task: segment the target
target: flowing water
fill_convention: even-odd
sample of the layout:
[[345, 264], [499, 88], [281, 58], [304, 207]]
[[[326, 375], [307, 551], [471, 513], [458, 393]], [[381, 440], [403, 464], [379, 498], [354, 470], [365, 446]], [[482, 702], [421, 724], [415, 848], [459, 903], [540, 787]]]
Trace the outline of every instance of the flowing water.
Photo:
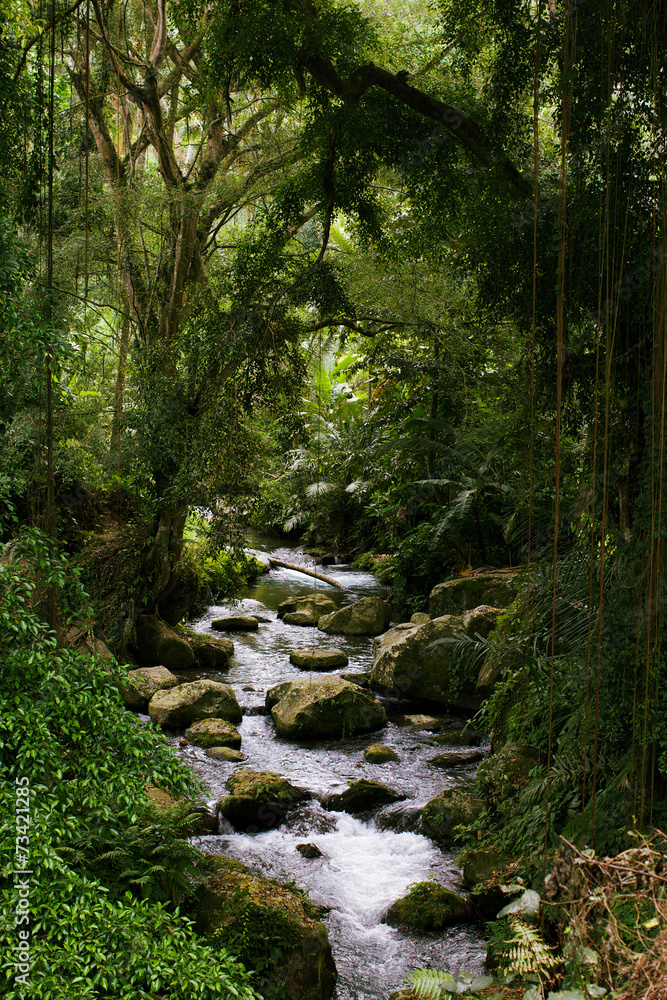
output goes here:
[[[470, 785], [477, 765], [470, 763], [443, 770], [427, 763], [427, 759], [442, 750], [429, 730], [404, 715], [430, 711], [416, 704], [385, 702], [390, 723], [381, 731], [350, 739], [296, 744], [277, 738], [271, 717], [263, 714], [266, 689], [281, 681], [304, 675], [288, 661], [291, 649], [342, 648], [349, 656], [349, 665], [335, 672], [356, 672], [371, 669], [373, 639], [366, 637], [328, 636], [314, 629], [286, 625], [276, 617], [276, 608], [286, 597], [320, 591], [341, 605], [354, 597], [382, 593], [376, 577], [341, 566], [317, 567], [346, 585], [345, 592], [290, 570], [275, 569], [258, 580], [240, 600], [210, 608], [193, 626], [202, 634], [213, 634], [210, 621], [230, 613], [248, 613], [265, 619], [258, 632], [232, 635], [236, 652], [228, 674], [205, 673], [232, 685], [245, 713], [240, 729], [246, 762], [242, 765], [209, 759], [201, 749], [190, 745], [177, 751], [209, 788], [211, 806], [225, 793], [225, 781], [237, 767], [275, 771], [318, 795], [344, 789], [350, 781], [364, 777], [382, 782], [408, 796], [405, 801], [383, 808], [369, 820], [324, 810], [315, 798], [288, 815], [285, 826], [261, 834], [239, 834], [230, 829], [198, 839], [201, 850], [235, 856], [261, 875], [286, 876], [308, 891], [312, 901], [330, 908], [326, 921], [339, 976], [335, 1000], [385, 1000], [412, 969], [426, 967], [480, 973], [486, 947], [479, 927], [462, 924], [439, 933], [416, 935], [381, 923], [388, 908], [414, 882], [430, 879], [460, 892], [462, 878], [452, 856], [419, 832], [419, 812], [425, 803], [443, 789]], [[400, 761], [377, 764], [365, 762], [363, 750], [379, 740], [396, 751]], [[261, 545], [257, 546], [286, 561], [308, 561], [301, 552]], [[315, 860], [304, 859], [295, 847], [304, 841], [316, 843], [324, 856]], [[465, 720], [453, 718], [446, 725], [460, 728]]]

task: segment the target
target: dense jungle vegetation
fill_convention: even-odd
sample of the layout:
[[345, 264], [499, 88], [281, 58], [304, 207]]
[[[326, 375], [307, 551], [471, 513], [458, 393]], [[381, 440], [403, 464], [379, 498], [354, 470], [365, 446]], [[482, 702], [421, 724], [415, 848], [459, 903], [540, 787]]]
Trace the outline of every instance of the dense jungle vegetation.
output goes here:
[[[479, 721], [495, 739], [534, 746], [540, 760], [520, 794], [495, 803], [463, 836], [521, 854], [525, 880], [543, 877], [564, 837], [583, 850], [615, 855], [665, 822], [667, 763], [663, 654], [665, 393], [667, 384], [666, 5], [662, 0], [216, 0], [39, 0], [0, 0], [0, 571], [0, 676], [3, 843], [0, 888], [12, 897], [15, 781], [31, 779], [32, 942], [37, 997], [119, 997], [253, 997], [246, 971], [233, 957], [199, 940], [178, 908], [194, 864], [185, 815], [165, 825], [144, 796], [146, 782], [195, 798], [198, 790], [156, 733], [138, 727], [119, 701], [114, 667], [93, 656], [84, 672], [70, 637], [95, 632], [124, 660], [127, 622], [148, 611], [176, 625], [210, 593], [233, 593], [253, 572], [240, 543], [249, 524], [375, 569], [390, 587], [398, 621], [425, 609], [434, 584], [481, 567], [522, 567], [522, 594], [491, 638], [460, 645], [461, 663], [497, 655], [500, 677]], [[667, 948], [650, 911], [640, 911], [647, 933], [624, 943], [637, 955]], [[634, 997], [633, 972], [618, 971], [618, 996]], [[585, 960], [570, 959], [570, 988], [582, 988]], [[13, 909], [6, 912], [0, 933], [11, 944]], [[13, 954], [5, 949], [2, 975], [13, 976]]]

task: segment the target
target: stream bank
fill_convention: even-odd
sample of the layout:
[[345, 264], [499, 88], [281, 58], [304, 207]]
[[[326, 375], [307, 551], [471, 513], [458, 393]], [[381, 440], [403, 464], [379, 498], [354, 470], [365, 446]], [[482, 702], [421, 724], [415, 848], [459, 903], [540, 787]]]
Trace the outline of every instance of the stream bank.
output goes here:
[[[218, 833], [202, 837], [196, 842], [204, 853], [229, 855], [240, 860], [256, 873], [292, 880], [309, 892], [311, 901], [328, 909], [326, 922], [339, 976], [335, 996], [339, 1000], [381, 1000], [400, 987], [409, 971], [424, 966], [479, 974], [484, 963], [485, 941], [478, 924], [460, 924], [436, 933], [418, 934], [382, 923], [387, 910], [413, 883], [430, 880], [459, 893], [463, 888], [462, 876], [452, 853], [443, 850], [421, 832], [420, 815], [423, 805], [444, 789], [468, 789], [474, 780], [476, 764], [462, 763], [443, 769], [427, 762], [440, 748], [432, 730], [438, 725], [418, 719], [426, 708], [414, 702], [383, 699], [389, 722], [382, 730], [341, 740], [294, 742], [279, 739], [264, 706], [266, 690], [282, 681], [305, 677], [289, 660], [290, 652], [340, 648], [348, 655], [349, 664], [331, 672], [350, 674], [369, 670], [372, 664], [372, 638], [365, 636], [328, 636], [314, 628], [288, 625], [276, 617], [277, 606], [286, 598], [320, 591], [340, 606], [352, 598], [381, 594], [381, 587], [374, 575], [328, 564], [326, 573], [341, 581], [344, 591], [280, 567], [259, 579], [239, 600], [210, 607], [192, 627], [203, 635], [217, 635], [210, 622], [228, 614], [255, 615], [263, 620], [256, 632], [233, 635], [235, 653], [229, 672], [187, 670], [187, 680], [202, 676], [232, 685], [244, 712], [240, 730], [245, 761], [241, 764], [208, 758], [204, 750], [192, 745], [179, 747], [179, 735], [167, 735], [181, 757], [209, 787], [211, 808], [226, 793], [225, 782], [238, 767], [277, 772], [317, 796], [291, 812], [282, 826], [259, 834], [236, 833], [228, 824]], [[350, 782], [363, 778], [385, 783], [406, 799], [360, 817], [324, 810], [316, 797], [343, 791]], [[363, 750], [380, 741], [398, 757], [381, 764], [366, 761]], [[286, 562], [304, 558], [302, 553], [266, 546], [265, 552]], [[315, 843], [323, 857], [306, 859], [296, 849], [304, 841]], [[462, 728], [466, 719], [439, 713], [442, 727]]]

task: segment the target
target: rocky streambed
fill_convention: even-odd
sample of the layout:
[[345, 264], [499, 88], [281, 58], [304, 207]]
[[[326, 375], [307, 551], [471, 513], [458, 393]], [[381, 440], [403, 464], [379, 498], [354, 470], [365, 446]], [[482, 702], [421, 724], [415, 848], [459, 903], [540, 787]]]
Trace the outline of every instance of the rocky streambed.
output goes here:
[[[392, 661], [390, 651], [403, 632], [425, 631], [431, 641], [445, 634], [426, 617], [386, 634], [389, 616], [378, 600], [367, 602], [375, 608], [376, 660], [384, 672], [379, 701], [365, 686], [374, 661], [372, 634], [336, 634], [336, 609], [380, 594], [377, 578], [342, 566], [328, 566], [326, 572], [345, 584], [343, 592], [286, 569], [273, 569], [236, 603], [211, 607], [193, 627], [202, 639], [220, 637], [220, 619], [246, 619], [233, 632], [234, 654], [228, 667], [196, 664], [173, 672], [182, 684], [206, 681], [205, 699], [235, 697], [226, 735], [220, 725], [218, 745], [212, 749], [203, 724], [166, 731], [169, 739], [210, 790], [209, 809], [218, 812], [219, 829], [199, 838], [198, 845], [207, 855], [236, 859], [244, 868], [212, 860], [211, 886], [232, 884], [247, 897], [267, 891], [257, 880], [267, 876], [295, 884], [309, 894], [300, 920], [311, 923], [310, 940], [320, 939], [323, 920], [338, 974], [335, 996], [339, 1000], [386, 999], [412, 969], [425, 966], [480, 974], [486, 949], [480, 924], [446, 892], [466, 894], [462, 872], [447, 844], [453, 806], [460, 800], [465, 810], [478, 762], [489, 750], [478, 736], [462, 733], [473, 696], [468, 691], [458, 713], [414, 700], [420, 676], [432, 684], [428, 657], [420, 663], [410, 651]], [[405, 925], [395, 904], [415, 883], [430, 882], [441, 913], [452, 905], [452, 920], [422, 921], [419, 931]], [[342, 698], [339, 715], [349, 721], [340, 728], [329, 724], [331, 698]], [[255, 812], [238, 806], [250, 780]], [[324, 632], [300, 613], [326, 613]], [[332, 983], [329, 959], [322, 953], [319, 976]], [[271, 798], [271, 773], [284, 779], [277, 798]], [[175, 689], [160, 692], [160, 721]], [[306, 726], [300, 700], [311, 693]], [[473, 625], [488, 627], [486, 607]], [[300, 555], [282, 551], [277, 555], [293, 563]], [[309, 594], [320, 595], [309, 603], [297, 600]], [[418, 910], [425, 911], [424, 897], [417, 895]]]

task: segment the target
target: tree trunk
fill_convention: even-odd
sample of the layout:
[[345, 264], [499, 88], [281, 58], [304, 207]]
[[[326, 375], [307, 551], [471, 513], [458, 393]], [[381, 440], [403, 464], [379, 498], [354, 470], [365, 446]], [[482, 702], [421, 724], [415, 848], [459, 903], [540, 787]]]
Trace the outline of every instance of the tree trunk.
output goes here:
[[154, 539], [144, 561], [142, 573], [145, 582], [148, 586], [149, 595], [146, 606], [147, 613], [157, 612], [159, 600], [166, 598], [173, 589], [176, 582], [175, 572], [183, 547], [183, 536], [187, 512], [187, 508], [164, 507], [160, 512], [157, 522]]

